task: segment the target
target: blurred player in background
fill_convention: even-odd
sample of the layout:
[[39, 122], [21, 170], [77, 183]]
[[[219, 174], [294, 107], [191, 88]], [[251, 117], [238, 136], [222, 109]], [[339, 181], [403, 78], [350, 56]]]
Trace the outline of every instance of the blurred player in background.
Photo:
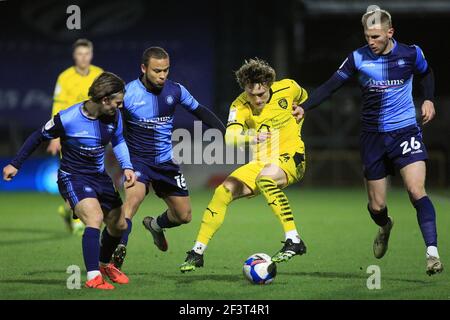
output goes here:
[[[120, 163], [126, 180], [125, 187], [131, 187], [134, 183], [136, 178], [133, 169], [126, 144], [122, 134], [122, 125], [121, 113], [117, 110], [123, 101], [125, 82], [112, 73], [104, 72], [94, 82], [88, 91], [90, 99], [63, 110], [52, 117], [43, 128], [36, 131], [28, 138], [11, 163], [3, 169], [3, 176], [6, 181], [10, 181], [17, 173], [23, 163], [28, 157], [42, 142], [60, 137], [62, 146], [62, 156], [58, 173], [58, 187], [63, 198], [68, 201], [76, 216], [80, 218], [86, 226], [82, 240], [82, 248], [87, 274], [86, 287], [98, 289], [114, 289], [114, 286], [105, 281], [102, 275], [109, 277], [112, 281], [121, 284], [128, 283], [128, 277], [115, 268], [110, 262], [111, 255], [121, 238], [121, 234], [127, 227], [121, 207], [122, 201], [111, 179], [105, 170], [104, 159], [106, 146], [111, 142], [117, 159]], [[103, 221], [106, 225], [100, 238], [100, 229]]]
[[202, 267], [204, 262], [203, 256], [209, 242], [213, 236], [223, 223], [228, 206], [233, 201], [240, 198], [254, 196], [261, 193], [283, 227], [285, 234], [284, 246], [271, 259], [276, 262], [287, 261], [295, 255], [301, 255], [306, 253], [306, 247], [299, 235], [294, 221], [294, 217], [287, 197], [282, 189], [302, 179], [305, 169], [305, 148], [301, 136], [301, 128], [304, 121], [297, 122], [292, 113], [293, 104], [303, 103], [307, 97], [307, 92], [297, 84], [294, 80], [286, 79], [275, 81], [276, 77], [275, 70], [264, 61], [259, 59], [251, 59], [244, 63], [236, 73], [237, 82], [244, 91], [231, 105], [225, 139], [227, 144], [242, 146], [248, 143], [254, 146], [253, 160], [230, 174], [220, 186], [216, 188], [213, 197], [204, 212], [200, 229], [194, 247], [188, 252], [185, 261], [180, 267], [181, 272], [192, 271], [197, 267]]
[[[74, 65], [63, 71], [58, 77], [54, 93], [54, 101], [52, 111], [52, 116], [79, 102], [84, 101], [88, 99], [88, 91], [95, 78], [104, 71], [100, 68], [91, 64], [93, 57], [93, 46], [92, 42], [86, 39], [78, 39], [73, 45], [73, 53]], [[66, 201], [65, 205], [59, 205], [58, 212], [63, 218], [69, 230], [78, 235], [83, 235], [84, 226], [80, 219], [72, 219], [72, 213], [69, 205]], [[50, 141], [47, 151], [54, 156], [60, 152], [61, 148], [60, 138], [57, 138]]]
[[185, 87], [178, 83], [168, 79], [170, 64], [169, 54], [161, 47], [150, 47], [144, 51], [141, 64], [142, 75], [137, 79], [127, 84], [124, 105], [122, 109], [126, 125], [125, 136], [130, 153], [131, 160], [137, 176], [137, 181], [135, 185], [125, 190], [126, 200], [124, 207], [128, 228], [112, 258], [116, 267], [121, 268], [126, 254], [126, 247], [132, 227], [132, 220], [142, 202], [149, 191], [150, 183], [158, 197], [162, 198], [167, 204], [168, 209], [157, 217], [145, 217], [143, 221], [144, 226], [152, 235], [155, 245], [162, 251], [167, 251], [168, 246], [163, 229], [176, 227], [191, 222], [191, 207], [189, 194], [185, 179], [178, 164], [174, 163], [172, 159], [172, 135], [175, 107], [180, 105], [210, 127], [225, 131], [225, 127], [213, 112], [200, 104], [188, 91]]
[[427, 152], [423, 141], [421, 128], [417, 124], [415, 108], [412, 96], [412, 85], [413, 75], [417, 76], [423, 91], [424, 101], [421, 107], [423, 124], [429, 123], [435, 116], [434, 102], [434, 77], [421, 49], [415, 45], [405, 45], [394, 40], [391, 16], [387, 11], [378, 9], [363, 14], [362, 21], [367, 45], [352, 52], [328, 81], [315, 90], [299, 110], [300, 114], [319, 105], [354, 75], [358, 76], [363, 99], [362, 116], [362, 130], [360, 143], [366, 187], [368, 194], [368, 211], [374, 222], [380, 227], [373, 244], [374, 257], [382, 259], [388, 248], [388, 242], [393, 224], [393, 219], [389, 216], [386, 203], [387, 181], [386, 177], [399, 170], [411, 202], [416, 209], [418, 221], [426, 247], [426, 273], [430, 275], [441, 272], [443, 267], [438, 254], [435, 209], [425, 190]]

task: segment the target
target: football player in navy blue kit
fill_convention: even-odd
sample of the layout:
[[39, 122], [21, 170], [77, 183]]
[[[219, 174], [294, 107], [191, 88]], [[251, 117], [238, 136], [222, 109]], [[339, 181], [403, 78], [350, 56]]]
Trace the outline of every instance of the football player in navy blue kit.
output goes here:
[[426, 247], [426, 273], [430, 275], [441, 272], [443, 267], [438, 254], [435, 209], [425, 190], [427, 150], [422, 139], [422, 131], [417, 123], [415, 108], [412, 96], [412, 86], [413, 76], [417, 77], [422, 88], [424, 101], [421, 107], [422, 123], [426, 124], [435, 117], [434, 100], [434, 78], [432, 70], [419, 46], [402, 44], [393, 38], [394, 33], [391, 16], [387, 11], [378, 8], [364, 13], [362, 20], [367, 45], [352, 52], [345, 60], [332, 77], [312, 92], [308, 99], [296, 112], [302, 114], [319, 105], [353, 76], [357, 75], [362, 95], [362, 130], [360, 138], [360, 149], [368, 198], [368, 210], [372, 219], [379, 227], [373, 246], [374, 256], [382, 259], [388, 248], [388, 242], [394, 219], [389, 215], [386, 203], [387, 181], [386, 177], [399, 171], [412, 204], [416, 209], [418, 221]]
[[[133, 187], [136, 178], [130, 159], [128, 149], [122, 134], [122, 123], [121, 114], [117, 109], [123, 102], [125, 82], [112, 73], [104, 72], [97, 77], [89, 89], [89, 100], [79, 103], [59, 112], [40, 129], [34, 132], [26, 141], [10, 164], [3, 169], [3, 180], [10, 181], [17, 174], [23, 163], [42, 142], [57, 138], [61, 138], [62, 156], [58, 173], [58, 183], [59, 191], [63, 198], [69, 202], [74, 213], [86, 226], [82, 239], [82, 248], [87, 274], [86, 287], [105, 290], [114, 289], [114, 286], [105, 281], [102, 275], [109, 277], [112, 281], [121, 284], [128, 284], [128, 277], [110, 263], [111, 255], [120, 241], [122, 233], [127, 227], [121, 207], [122, 203], [120, 196], [115, 188], [111, 179], [106, 172], [104, 162], [105, 148], [111, 141], [115, 155], [119, 162], [124, 173], [126, 187]], [[100, 238], [100, 229], [103, 221], [106, 225]]]
[[215, 114], [198, 102], [183, 85], [168, 79], [170, 64], [169, 54], [162, 47], [150, 47], [144, 51], [141, 63], [141, 76], [127, 84], [122, 111], [125, 124], [125, 137], [130, 153], [130, 157], [138, 179], [133, 187], [126, 189], [126, 201], [124, 205], [125, 216], [128, 227], [112, 257], [115, 266], [121, 269], [126, 253], [126, 247], [132, 227], [132, 219], [148, 192], [151, 184], [157, 196], [163, 199], [167, 205], [167, 210], [156, 217], [147, 216], [143, 220], [144, 227], [152, 234], [154, 243], [160, 251], [167, 251], [168, 246], [164, 233], [164, 229], [176, 227], [191, 222], [191, 205], [187, 185], [179, 166], [172, 160], [172, 135], [175, 109], [178, 104], [209, 126], [225, 132], [225, 127]]

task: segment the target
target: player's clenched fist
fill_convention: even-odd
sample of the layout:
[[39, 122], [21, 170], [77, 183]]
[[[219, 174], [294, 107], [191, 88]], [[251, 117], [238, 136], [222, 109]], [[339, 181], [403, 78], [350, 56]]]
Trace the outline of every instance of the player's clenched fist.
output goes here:
[[265, 141], [271, 137], [271, 132], [260, 132], [258, 133], [257, 133], [253, 140], [253, 144], [256, 144], [261, 143]]
[[57, 155], [61, 150], [61, 146], [59, 138], [57, 139], [55, 139], [51, 140], [47, 148], [47, 152], [51, 154], [53, 156]]
[[425, 100], [423, 103], [421, 108], [422, 112], [422, 116], [423, 124], [426, 124], [433, 119], [436, 113], [435, 110], [433, 102], [429, 100]]
[[133, 186], [134, 186], [136, 180], [136, 176], [133, 170], [127, 169], [125, 169], [124, 172], [125, 182], [124, 184], [125, 188], [129, 188]]
[[16, 174], [17, 174], [18, 171], [19, 170], [10, 164], [3, 168], [3, 179], [6, 181], [11, 181]]
[[304, 110], [301, 106], [293, 105], [293, 109], [292, 114], [298, 123], [303, 119], [305, 111]]

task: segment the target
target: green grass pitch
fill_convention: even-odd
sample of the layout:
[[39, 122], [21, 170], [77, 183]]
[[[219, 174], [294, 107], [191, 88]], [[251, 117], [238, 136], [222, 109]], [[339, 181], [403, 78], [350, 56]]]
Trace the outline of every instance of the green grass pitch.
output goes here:
[[[414, 211], [403, 189], [390, 189], [388, 200], [389, 211], [395, 220], [388, 253], [381, 261], [374, 258], [372, 252], [372, 242], [377, 229], [367, 214], [364, 188], [346, 189], [313, 189], [292, 187], [287, 190], [299, 230], [308, 247], [308, 253], [278, 266], [278, 273], [274, 283], [264, 286], [252, 285], [242, 276], [242, 266], [245, 259], [253, 253], [264, 252], [272, 255], [282, 246], [283, 232], [276, 218], [261, 197], [239, 200], [231, 204], [224, 223], [210, 244], [205, 256], [205, 267], [183, 275], [178, 268], [195, 239], [204, 209], [212, 194], [212, 190], [192, 192], [193, 219], [190, 224], [166, 231], [170, 249], [165, 254], [157, 250], [141, 222], [144, 215], [156, 215], [164, 211], [164, 202], [151, 194], [145, 201], [134, 220], [133, 231], [129, 242], [127, 258], [123, 267], [130, 278], [130, 285], [116, 286], [116, 290], [107, 292], [86, 289], [70, 290], [66, 288], [68, 265], [81, 265], [83, 285], [85, 277], [80, 238], [67, 233], [56, 210], [61, 201], [59, 196], [29, 193], [0, 193], [1, 212], [0, 227], [0, 299], [252, 299], [450, 299], [450, 269], [430, 278], [425, 273], [424, 245]], [[445, 268], [450, 268], [450, 199], [448, 190], [429, 192], [437, 211], [440, 254]], [[381, 289], [369, 290], [366, 285], [369, 265], [379, 265], [381, 272]]]

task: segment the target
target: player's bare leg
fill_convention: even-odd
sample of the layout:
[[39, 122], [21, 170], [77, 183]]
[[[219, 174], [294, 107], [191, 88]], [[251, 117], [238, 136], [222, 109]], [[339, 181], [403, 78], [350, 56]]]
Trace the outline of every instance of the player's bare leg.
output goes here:
[[187, 256], [184, 263], [180, 267], [180, 272], [194, 271], [198, 267], [202, 267], [204, 263], [203, 260], [203, 255], [210, 240], [223, 223], [228, 205], [234, 200], [252, 195], [253, 191], [245, 184], [239, 180], [233, 177], [228, 177], [222, 184], [215, 189], [215, 192], [203, 215], [202, 223], [193, 249], [187, 252]]
[[379, 259], [383, 257], [388, 249], [388, 244], [391, 230], [393, 226], [393, 219], [388, 214], [386, 203], [387, 183], [387, 179], [385, 178], [375, 180], [369, 180], [365, 179], [365, 183], [368, 196], [368, 210], [370, 215], [373, 220], [379, 227], [379, 229], [373, 243], [373, 252], [375, 257]]
[[102, 289], [107, 290], [114, 289], [114, 286], [106, 282], [103, 278], [99, 269], [100, 249], [100, 230], [103, 220], [103, 212], [97, 199], [93, 198], [85, 198], [75, 205], [75, 213], [86, 226], [82, 239], [82, 245], [84, 260], [87, 272], [87, 280], [85, 286], [89, 288]]
[[273, 164], [268, 164], [260, 172], [256, 179], [256, 184], [261, 194], [265, 197], [268, 204], [281, 223], [285, 233], [285, 239], [283, 247], [271, 258], [275, 262], [280, 262], [287, 261], [294, 256], [306, 253], [306, 247], [303, 241], [301, 240], [297, 230], [291, 208], [288, 199], [285, 194], [281, 189], [288, 185], [288, 179], [285, 172], [278, 166]]
[[112, 255], [112, 262], [116, 268], [120, 269], [122, 267], [126, 254], [126, 247], [128, 243], [128, 237], [131, 232], [132, 228], [132, 220], [138, 210], [140, 205], [143, 201], [146, 195], [146, 187], [144, 183], [136, 181], [133, 187], [125, 188], [125, 194], [126, 200], [122, 207], [123, 212], [127, 228], [122, 234], [120, 242], [115, 250]]
[[425, 190], [426, 165], [424, 161], [418, 161], [403, 167], [400, 171], [411, 202], [415, 208], [417, 213], [417, 218], [423, 237], [426, 247], [426, 257], [427, 263], [426, 272], [429, 276], [443, 271], [443, 266], [440, 259], [437, 246], [436, 216], [434, 207]]
[[[64, 204], [60, 205], [57, 210], [58, 213], [63, 219], [68, 231], [76, 235], [82, 236], [84, 231], [84, 225], [79, 218], [75, 218], [77, 219], [72, 219], [72, 210], [68, 201], [66, 200]], [[49, 152], [53, 157], [60, 153], [61, 147], [60, 138], [56, 138], [51, 140], [47, 148], [47, 152]]]

